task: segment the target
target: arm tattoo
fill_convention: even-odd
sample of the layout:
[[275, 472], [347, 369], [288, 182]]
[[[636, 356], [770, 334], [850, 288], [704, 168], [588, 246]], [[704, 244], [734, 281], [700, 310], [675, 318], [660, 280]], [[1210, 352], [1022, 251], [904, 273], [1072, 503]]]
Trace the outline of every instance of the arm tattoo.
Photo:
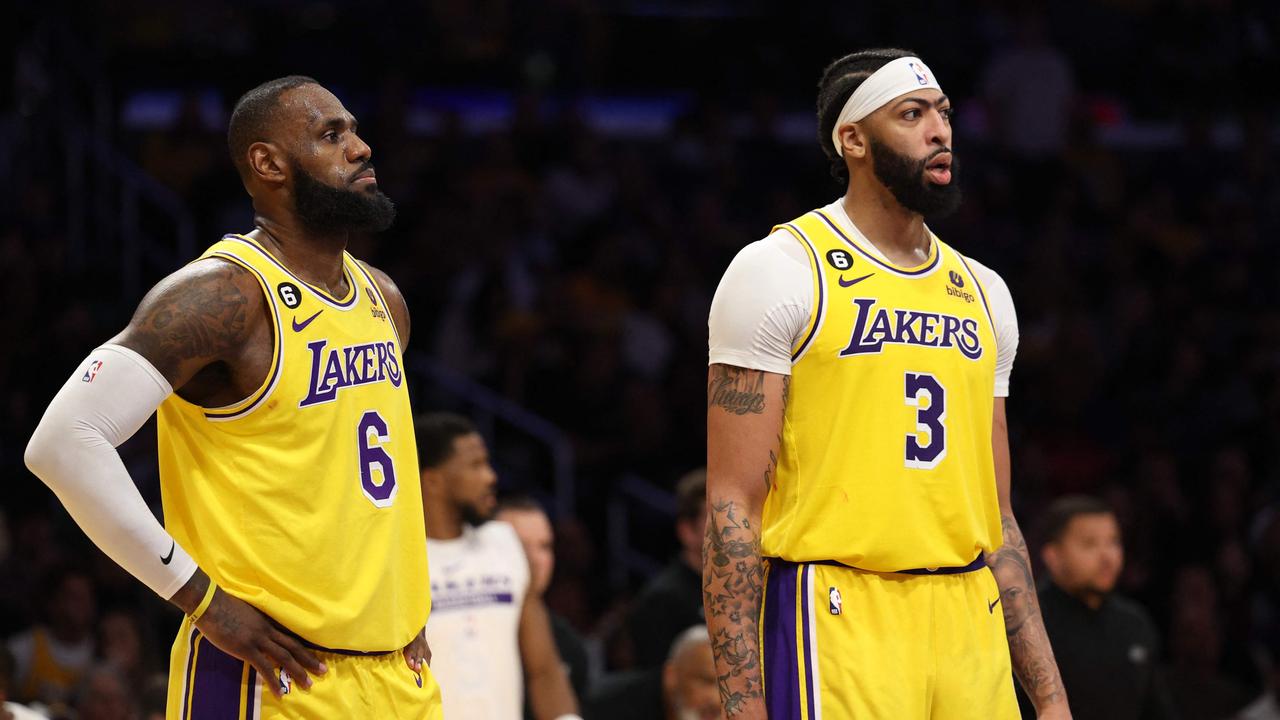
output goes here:
[[758, 622], [763, 591], [763, 566], [760, 554], [760, 535], [733, 501], [714, 501], [709, 513], [703, 555], [704, 602], [716, 665], [721, 702], [727, 716], [732, 717], [745, 711], [748, 704], [763, 697], [763, 689]]
[[149, 359], [166, 378], [174, 378], [184, 361], [201, 358], [215, 358], [242, 343], [248, 323], [247, 312], [248, 300], [236, 283], [237, 275], [243, 271], [224, 263], [182, 280], [180, 286], [161, 291], [156, 297], [145, 299], [132, 320], [129, 345]]
[[998, 584], [1014, 672], [1037, 708], [1050, 704], [1065, 701], [1065, 692], [1039, 608], [1026, 542], [1013, 515], [1003, 515], [1001, 521], [1005, 544], [988, 558], [988, 563]]
[[[769, 464], [766, 469], [763, 479], [766, 493], [768, 493], [772, 488], [776, 473], [778, 462], [778, 453], [780, 453], [783, 445], [783, 435], [782, 426], [780, 426], [778, 437], [778, 449], [776, 453], [773, 449], [769, 449]], [[784, 416], [789, 399], [790, 376], [782, 376], [782, 405]], [[783, 424], [785, 426], [785, 418]]]
[[712, 365], [712, 372], [708, 387], [708, 409], [719, 406], [729, 413], [739, 415], [750, 414], [762, 414], [765, 408], [764, 381], [764, 372], [720, 364]]

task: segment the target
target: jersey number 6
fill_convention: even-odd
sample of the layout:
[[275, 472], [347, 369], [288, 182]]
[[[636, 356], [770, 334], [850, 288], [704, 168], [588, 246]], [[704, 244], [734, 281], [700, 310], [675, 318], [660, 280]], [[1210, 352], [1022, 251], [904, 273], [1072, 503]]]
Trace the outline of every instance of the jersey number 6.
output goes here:
[[946, 416], [945, 389], [932, 374], [907, 372], [905, 376], [905, 403], [916, 408], [916, 433], [906, 435], [905, 452], [905, 467], [918, 469], [933, 469], [946, 455], [946, 429], [944, 423]]
[[391, 438], [387, 424], [376, 411], [370, 410], [364, 413], [358, 425], [358, 447], [361, 482], [363, 494], [377, 507], [388, 507], [393, 503], [397, 488], [396, 478], [393, 460], [384, 448]]

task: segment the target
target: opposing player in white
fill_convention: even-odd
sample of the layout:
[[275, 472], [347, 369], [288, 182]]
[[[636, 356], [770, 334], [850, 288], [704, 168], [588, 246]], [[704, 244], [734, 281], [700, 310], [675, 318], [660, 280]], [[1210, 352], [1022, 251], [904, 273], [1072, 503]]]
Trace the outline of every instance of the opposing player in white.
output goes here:
[[578, 705], [555, 645], [548, 614], [540, 598], [530, 591], [530, 569], [521, 542], [510, 525], [491, 519], [496, 507], [496, 477], [483, 439], [469, 421], [451, 414], [439, 413], [420, 417], [416, 423], [431, 578], [432, 612], [425, 631], [430, 644], [442, 650], [434, 655], [430, 666], [441, 687], [445, 716], [451, 720], [513, 720], [523, 715], [524, 685], [528, 683], [530, 704], [537, 720], [566, 720], [577, 717]]

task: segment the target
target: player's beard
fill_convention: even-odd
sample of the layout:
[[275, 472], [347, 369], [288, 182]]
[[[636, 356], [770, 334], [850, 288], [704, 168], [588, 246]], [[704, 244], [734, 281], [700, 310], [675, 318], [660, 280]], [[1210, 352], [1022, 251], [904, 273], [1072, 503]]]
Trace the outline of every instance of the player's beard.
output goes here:
[[485, 512], [481, 510], [475, 504], [466, 503], [459, 505], [459, 510], [460, 518], [464, 524], [473, 527], [479, 527], [493, 518], [493, 512]]
[[[380, 232], [390, 227], [396, 216], [396, 208], [391, 199], [375, 187], [360, 190], [335, 188], [322, 182], [294, 163], [299, 168], [294, 179], [294, 198], [296, 215], [304, 227], [317, 234], [329, 234], [337, 232]], [[372, 168], [370, 163], [357, 172]]]
[[951, 181], [945, 185], [939, 185], [928, 180], [925, 174], [926, 165], [931, 158], [918, 159], [895, 151], [885, 144], [869, 139], [875, 176], [885, 185], [904, 208], [928, 218], [944, 218], [953, 213], [959, 206], [962, 200], [962, 193], [958, 184], [959, 165], [956, 156], [952, 154], [951, 171]]

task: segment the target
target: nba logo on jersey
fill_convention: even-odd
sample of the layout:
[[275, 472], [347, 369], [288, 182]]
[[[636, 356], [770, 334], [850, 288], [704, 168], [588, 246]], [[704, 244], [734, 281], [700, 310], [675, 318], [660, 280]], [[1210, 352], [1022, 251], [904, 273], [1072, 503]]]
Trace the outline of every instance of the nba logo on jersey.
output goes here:
[[911, 62], [907, 64], [914, 73], [919, 84], [923, 86], [928, 84], [928, 78], [922, 67], [914, 62]]
[[831, 615], [841, 615], [842, 611], [842, 597], [838, 588], [831, 586], [829, 589], [829, 609]]
[[282, 694], [288, 694], [291, 689], [291, 679], [287, 671], [282, 668], [279, 672], [279, 679], [280, 689]]
[[89, 365], [85, 373], [82, 378], [82, 382], [88, 383], [92, 383], [103, 364], [103, 362], [99, 360], [94, 360]]

